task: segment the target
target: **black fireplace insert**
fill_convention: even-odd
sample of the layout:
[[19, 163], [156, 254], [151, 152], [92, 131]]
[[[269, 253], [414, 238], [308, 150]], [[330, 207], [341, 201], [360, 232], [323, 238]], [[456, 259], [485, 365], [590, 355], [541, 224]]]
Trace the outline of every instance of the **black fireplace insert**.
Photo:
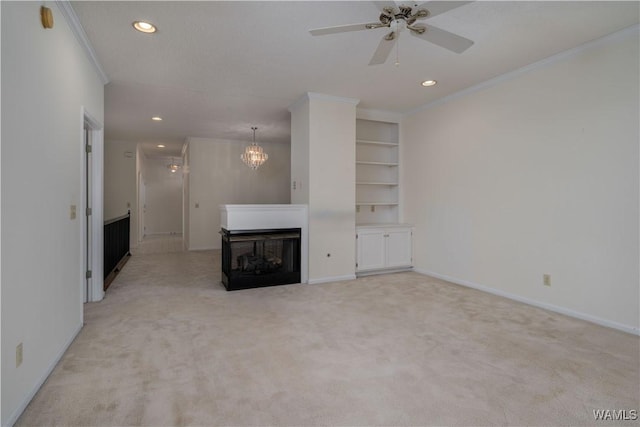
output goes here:
[[231, 231], [222, 228], [220, 232], [222, 236], [222, 283], [228, 291], [268, 286], [298, 283], [301, 281], [301, 228], [283, 229], [270, 229]]

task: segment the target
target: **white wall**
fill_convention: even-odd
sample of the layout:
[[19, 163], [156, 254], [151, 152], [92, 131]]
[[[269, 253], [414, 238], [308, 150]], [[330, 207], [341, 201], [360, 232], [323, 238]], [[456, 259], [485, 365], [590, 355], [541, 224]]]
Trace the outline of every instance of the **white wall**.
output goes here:
[[104, 152], [104, 217], [106, 221], [126, 214], [131, 209], [130, 244], [131, 248], [137, 246], [138, 240], [137, 232], [138, 228], [137, 183], [136, 175], [138, 159], [137, 146], [136, 142], [105, 141]]
[[[55, 17], [55, 29], [44, 30], [40, 23], [40, 2], [1, 2], [2, 105], [1, 130], [2, 149], [1, 180], [2, 214], [1, 381], [1, 423], [6, 425], [14, 422], [82, 326], [82, 286], [83, 282], [81, 204], [82, 199], [83, 131], [82, 106], [98, 121], [103, 123], [103, 85], [55, 4], [47, 2]], [[16, 368], [16, 345], [23, 343], [24, 358], [21, 366]], [[77, 219], [70, 219], [70, 205], [77, 205]]]
[[260, 143], [258, 131], [257, 140], [269, 156], [267, 162], [254, 172], [241, 161], [240, 156], [249, 141], [240, 141], [200, 138], [188, 138], [189, 154], [189, 238], [189, 250], [207, 249], [216, 249], [221, 247], [220, 234], [220, 216], [219, 205], [224, 204], [290, 204], [289, 180], [290, 176], [290, 150], [288, 143]]
[[[294, 175], [292, 181], [296, 181], [297, 189], [292, 191], [293, 203], [307, 203], [309, 208], [309, 283], [317, 283], [351, 278], [355, 278], [355, 145], [356, 111], [357, 100], [310, 93], [290, 107], [292, 114], [292, 159], [301, 164], [292, 164]], [[299, 165], [309, 165], [306, 169]]]
[[[173, 173], [166, 167], [173, 161], [168, 158], [147, 158], [145, 161], [146, 206], [145, 219], [146, 235], [182, 233], [182, 186], [183, 178], [182, 168]], [[175, 163], [181, 165], [181, 159], [172, 159]]]
[[132, 231], [132, 241], [135, 232], [136, 243], [132, 246], [137, 246], [142, 240], [145, 234], [144, 213], [146, 201], [145, 187], [146, 163], [145, 161], [146, 157], [140, 144], [137, 144], [136, 151], [136, 201], [135, 205], [136, 209], [135, 222], [135, 231]]
[[291, 113], [291, 202], [295, 204], [308, 204], [309, 202], [309, 142], [310, 134], [309, 125], [310, 121], [309, 116], [309, 100], [306, 96], [290, 109]]
[[189, 237], [189, 230], [190, 224], [189, 220], [190, 216], [190, 172], [189, 174], [190, 166], [190, 155], [189, 144], [185, 143], [183, 147], [182, 159], [183, 165], [183, 187], [182, 212], [183, 222], [182, 226], [183, 244], [185, 249], [189, 248], [190, 242]]
[[[414, 224], [414, 263], [418, 270], [481, 286], [522, 299], [547, 305], [610, 325], [635, 330], [639, 327], [639, 73], [638, 35], [636, 31], [623, 38], [595, 46], [479, 91], [412, 115], [404, 120], [404, 155], [402, 160], [406, 176], [403, 183], [406, 221]], [[551, 274], [551, 287], [543, 286], [542, 275]]]

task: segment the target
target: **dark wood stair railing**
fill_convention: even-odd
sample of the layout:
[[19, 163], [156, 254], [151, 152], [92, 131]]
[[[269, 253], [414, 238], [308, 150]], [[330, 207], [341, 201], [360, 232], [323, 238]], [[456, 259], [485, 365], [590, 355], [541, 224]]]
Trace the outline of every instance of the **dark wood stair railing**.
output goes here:
[[109, 286], [126, 263], [131, 255], [130, 250], [130, 210], [124, 215], [104, 222], [104, 290], [106, 291]]

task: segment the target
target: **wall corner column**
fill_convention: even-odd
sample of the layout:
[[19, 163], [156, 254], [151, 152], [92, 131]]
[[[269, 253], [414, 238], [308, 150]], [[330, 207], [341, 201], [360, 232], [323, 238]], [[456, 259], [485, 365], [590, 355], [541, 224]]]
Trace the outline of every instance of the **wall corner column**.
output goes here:
[[309, 284], [351, 279], [355, 278], [355, 149], [356, 107], [360, 100], [308, 92], [290, 107], [291, 115], [291, 203], [307, 204], [309, 212]]

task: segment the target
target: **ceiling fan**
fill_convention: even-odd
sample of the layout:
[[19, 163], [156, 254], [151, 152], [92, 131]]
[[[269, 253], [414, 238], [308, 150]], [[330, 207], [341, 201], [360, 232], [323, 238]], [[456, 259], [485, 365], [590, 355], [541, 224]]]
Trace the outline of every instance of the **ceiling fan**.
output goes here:
[[378, 22], [344, 25], [310, 30], [310, 33], [314, 36], [381, 28], [391, 28], [390, 32], [384, 35], [368, 65], [374, 65], [381, 64], [385, 62], [397, 41], [399, 31], [404, 28], [408, 29], [411, 35], [432, 43], [456, 53], [461, 53], [473, 45], [473, 41], [433, 26], [424, 24], [416, 24], [416, 21], [433, 17], [471, 2], [472, 1], [430, 1], [419, 5], [414, 3], [410, 6], [403, 4], [398, 5], [393, 1], [373, 1], [381, 12]]

